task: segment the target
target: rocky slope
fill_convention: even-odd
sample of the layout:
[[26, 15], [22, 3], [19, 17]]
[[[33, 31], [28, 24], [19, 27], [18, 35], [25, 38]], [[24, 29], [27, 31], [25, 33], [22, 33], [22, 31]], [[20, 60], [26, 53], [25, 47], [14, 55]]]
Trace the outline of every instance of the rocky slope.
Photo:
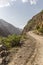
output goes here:
[[32, 17], [33, 18], [29, 20], [27, 24], [24, 28], [23, 33], [25, 33], [31, 30], [34, 30], [38, 24], [40, 27], [42, 23], [42, 27], [43, 25], [43, 9], [41, 12]]
[[0, 20], [0, 36], [7, 36], [11, 34], [20, 34], [21, 32], [21, 30], [20, 29], [15, 27], [12, 25], [1, 19]]
[[0, 65], [7, 65], [9, 61], [9, 56], [10, 52], [7, 50], [6, 49], [8, 48], [4, 47], [6, 46], [0, 45]]

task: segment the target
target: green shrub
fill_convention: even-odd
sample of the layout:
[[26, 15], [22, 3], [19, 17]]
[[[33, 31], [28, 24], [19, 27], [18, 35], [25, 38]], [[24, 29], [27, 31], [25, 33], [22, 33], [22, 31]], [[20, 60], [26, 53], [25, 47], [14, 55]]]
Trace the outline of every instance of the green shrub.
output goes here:
[[7, 47], [8, 49], [11, 48], [10, 43], [7, 38], [2, 38], [2, 39], [1, 43]]
[[10, 44], [12, 47], [17, 46], [21, 45], [20, 44], [20, 42], [21, 36], [15, 35], [11, 35], [13, 36], [9, 36], [10, 40]]
[[38, 25], [37, 24], [36, 29], [39, 33], [43, 33], [43, 26], [42, 25]]
[[6, 37], [2, 38], [1, 43], [1, 44], [5, 45], [8, 49], [14, 47], [19, 46], [20, 45], [20, 41], [21, 37], [20, 35], [9, 35], [9, 36], [5, 38]]
[[38, 31], [42, 33], [43, 33], [43, 28], [40, 28]]
[[38, 24], [36, 27], [37, 30], [41, 28], [40, 27]]
[[15, 47], [20, 47], [21, 45], [20, 41], [26, 39], [26, 35], [16, 35], [12, 34], [14, 35], [10, 35], [7, 37], [0, 37], [0, 44], [5, 45], [7, 49], [9, 49]]

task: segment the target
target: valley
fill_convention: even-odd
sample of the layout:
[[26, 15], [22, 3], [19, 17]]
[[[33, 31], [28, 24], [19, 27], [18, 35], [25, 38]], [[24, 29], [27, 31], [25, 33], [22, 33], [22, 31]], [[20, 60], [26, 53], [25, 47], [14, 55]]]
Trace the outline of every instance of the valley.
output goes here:
[[32, 20], [31, 18], [25, 26], [23, 30], [19, 29], [20, 28], [17, 28], [14, 26], [1, 19], [0, 20], [0, 65], [43, 65], [43, 10], [37, 14], [36, 15], [32, 17]]

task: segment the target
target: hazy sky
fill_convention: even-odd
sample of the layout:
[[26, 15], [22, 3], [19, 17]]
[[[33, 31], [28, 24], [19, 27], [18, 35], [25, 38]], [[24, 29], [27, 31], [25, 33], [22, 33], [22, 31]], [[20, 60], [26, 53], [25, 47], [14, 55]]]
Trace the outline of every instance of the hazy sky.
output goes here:
[[37, 13], [41, 11], [43, 8], [43, 0], [0, 0], [0, 19], [3, 19], [8, 22], [12, 24], [17, 27], [22, 28], [26, 25], [27, 21], [33, 17], [31, 16], [33, 16]]

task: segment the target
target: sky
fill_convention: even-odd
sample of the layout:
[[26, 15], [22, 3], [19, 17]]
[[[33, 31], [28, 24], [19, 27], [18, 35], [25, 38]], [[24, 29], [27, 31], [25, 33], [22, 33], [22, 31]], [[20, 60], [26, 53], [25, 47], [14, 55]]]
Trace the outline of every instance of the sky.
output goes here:
[[35, 15], [42, 10], [43, 10], [43, 0], [0, 0], [0, 19], [4, 19], [5, 21], [10, 23], [15, 26], [19, 28], [22, 28], [23, 30], [24, 27], [31, 18]]

